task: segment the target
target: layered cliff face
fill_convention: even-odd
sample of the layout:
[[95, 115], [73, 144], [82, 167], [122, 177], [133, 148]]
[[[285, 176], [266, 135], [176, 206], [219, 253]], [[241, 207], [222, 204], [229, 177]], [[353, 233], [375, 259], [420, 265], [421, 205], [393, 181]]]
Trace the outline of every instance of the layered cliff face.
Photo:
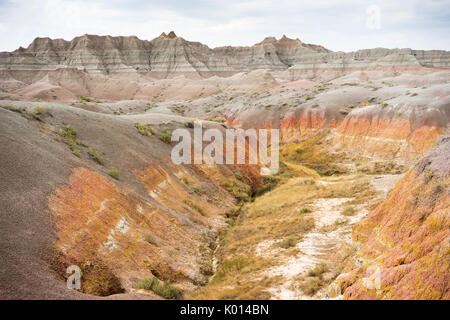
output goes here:
[[37, 38], [26, 48], [21, 48], [11, 53], [0, 53], [0, 71], [50, 71], [60, 69], [75, 69], [93, 73], [138, 73], [160, 78], [172, 77], [181, 74], [192, 77], [198, 77], [218, 75], [230, 75], [240, 72], [258, 69], [285, 70], [291, 67], [290, 75], [296, 78], [322, 71], [333, 70], [339, 74], [353, 70], [368, 69], [396, 68], [445, 67], [450, 67], [450, 55], [445, 51], [420, 51], [408, 49], [371, 49], [348, 53], [332, 52], [319, 45], [306, 44], [297, 39], [293, 40], [283, 36], [280, 40], [270, 37], [261, 42], [249, 47], [220, 47], [212, 49], [198, 42], [191, 42], [177, 36], [172, 31], [168, 35], [164, 34], [150, 41], [142, 40], [134, 36], [126, 37], [119, 37], [88, 35], [77, 37], [70, 41], [61, 39]]
[[450, 237], [449, 230], [450, 224], [449, 213], [450, 139], [446, 137], [411, 169], [390, 193], [385, 201], [353, 228], [353, 241], [360, 246], [355, 261], [357, 268], [341, 276], [328, 288], [331, 295], [342, 294], [347, 299], [450, 299], [450, 256], [449, 245]]
[[168, 77], [181, 74], [192, 76], [221, 74], [228, 75], [238, 72], [259, 69], [286, 69], [299, 56], [305, 53], [328, 52], [324, 47], [305, 44], [298, 40], [292, 40], [284, 37], [279, 40], [273, 39], [267, 39], [262, 42], [251, 47], [223, 47], [212, 49], [198, 42], [191, 42], [177, 36], [171, 31], [168, 35], [164, 33], [151, 41], [141, 40], [136, 37], [119, 37], [86, 35], [67, 41], [61, 39], [37, 38], [26, 49], [21, 48], [11, 53], [0, 53], [0, 70], [28, 71], [49, 70], [54, 70], [62, 68], [71, 68], [92, 73], [138, 72], [157, 77]]
[[422, 97], [415, 99], [409, 99], [407, 95], [401, 95], [377, 105], [371, 105], [356, 109], [351, 111], [337, 128], [335, 142], [341, 144], [347, 148], [356, 152], [361, 152], [375, 156], [382, 156], [394, 159], [414, 159], [426, 153], [442, 134], [448, 130], [449, 109], [450, 101], [448, 95], [442, 96], [441, 92], [448, 92], [445, 86], [437, 86], [432, 89], [421, 89]]

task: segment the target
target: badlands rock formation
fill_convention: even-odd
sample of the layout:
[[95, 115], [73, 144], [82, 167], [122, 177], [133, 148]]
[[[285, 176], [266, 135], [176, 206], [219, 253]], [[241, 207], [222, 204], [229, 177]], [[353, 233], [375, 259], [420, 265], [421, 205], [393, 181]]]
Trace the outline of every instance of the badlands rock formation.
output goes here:
[[21, 48], [11, 53], [1, 53], [0, 58], [0, 70], [25, 71], [68, 69], [82, 70], [91, 73], [103, 73], [134, 72], [159, 77], [165, 77], [177, 74], [210, 76], [217, 74], [229, 75], [238, 72], [260, 69], [284, 69], [294, 64], [303, 55], [330, 51], [320, 46], [305, 44], [298, 40], [294, 40], [284, 37], [279, 40], [270, 37], [251, 47], [220, 47], [212, 49], [198, 42], [191, 42], [179, 37], [172, 31], [168, 35], [164, 33], [151, 41], [141, 40], [136, 37], [120, 37], [85, 35], [75, 38], [71, 41], [66, 41], [62, 39], [37, 38], [26, 48]]
[[445, 136], [439, 144], [413, 167], [397, 185], [384, 202], [353, 228], [353, 241], [360, 246], [356, 260], [359, 267], [347, 274], [341, 274], [329, 289], [331, 295], [342, 294], [348, 299], [450, 299], [450, 233], [449, 196], [450, 168], [450, 138]]
[[[154, 277], [171, 283], [188, 297], [219, 298], [290, 298], [325, 297], [326, 285], [331, 283], [328, 294], [348, 298], [448, 298], [448, 179], [448, 143], [439, 139], [449, 134], [450, 104], [450, 52], [405, 49], [368, 49], [350, 53], [332, 52], [326, 48], [283, 37], [279, 40], [270, 37], [250, 47], [223, 47], [211, 49], [201, 43], [187, 41], [170, 32], [150, 41], [135, 38], [86, 35], [70, 40], [38, 38], [28, 47], [0, 55], [0, 164], [1, 237], [0, 298], [158, 298], [162, 294], [140, 289], [140, 280]], [[280, 128], [281, 148], [280, 174], [261, 178], [259, 166], [174, 165], [170, 159], [170, 131], [182, 127], [192, 131], [192, 120], [201, 119], [206, 128]], [[81, 266], [84, 284], [80, 292], [65, 289], [66, 268], [73, 264]], [[359, 250], [346, 255], [345, 261], [331, 260], [331, 252], [338, 252], [338, 240], [349, 236], [353, 227], [353, 243]], [[382, 272], [383, 287], [375, 292], [364, 284], [378, 266]], [[329, 264], [325, 278], [308, 278], [305, 274], [318, 263]], [[347, 217], [341, 213], [343, 204], [354, 206], [355, 216]], [[401, 174], [410, 168], [397, 187], [383, 200]], [[267, 277], [275, 266], [280, 273], [273, 279]], [[267, 261], [267, 252], [276, 254], [279, 260]], [[435, 145], [435, 150], [418, 162]]]
[[137, 37], [119, 37], [88, 35], [77, 37], [70, 41], [61, 39], [37, 38], [26, 48], [20, 48], [11, 53], [0, 53], [0, 71], [45, 71], [61, 69], [72, 69], [105, 74], [114, 73], [133, 72], [158, 77], [170, 77], [181, 74], [192, 76], [230, 75], [234, 73], [259, 69], [278, 70], [285, 70], [292, 67], [292, 75], [305, 72], [314, 73], [320, 70], [332, 70], [337, 73], [348, 70], [374, 69], [388, 67], [403, 68], [434, 67], [450, 67], [450, 54], [445, 51], [429, 51], [405, 49], [390, 50], [381, 48], [357, 51], [349, 53], [333, 52], [319, 45], [306, 44], [297, 39], [293, 40], [284, 36], [278, 40], [273, 37], [269, 37], [250, 47], [219, 47], [212, 49], [198, 42], [191, 42], [179, 37], [172, 31], [168, 35], [164, 33], [150, 41], [138, 39]]

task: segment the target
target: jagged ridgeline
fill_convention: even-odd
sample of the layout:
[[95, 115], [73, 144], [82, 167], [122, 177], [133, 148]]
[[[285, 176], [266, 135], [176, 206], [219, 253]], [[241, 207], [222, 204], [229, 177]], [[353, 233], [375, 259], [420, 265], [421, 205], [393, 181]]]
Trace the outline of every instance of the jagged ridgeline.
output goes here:
[[307, 44], [298, 39], [291, 39], [284, 36], [278, 40], [273, 37], [268, 37], [261, 42], [249, 47], [238, 47], [226, 46], [212, 49], [202, 43], [189, 41], [177, 36], [173, 31], [168, 34], [164, 33], [150, 41], [140, 39], [134, 36], [122, 37], [84, 35], [69, 41], [61, 39], [37, 38], [26, 48], [20, 48], [10, 53], [0, 53], [0, 71], [36, 71], [64, 69], [74, 69], [91, 73], [103, 73], [134, 72], [159, 77], [166, 77], [170, 75], [203, 76], [226, 75], [259, 69], [284, 70], [291, 68], [295, 71], [304, 73], [322, 69], [326, 69], [341, 72], [346, 69], [391, 67], [412, 68], [424, 66], [429, 67], [448, 67], [450, 63], [450, 53], [445, 51], [429, 51], [405, 49], [397, 49], [391, 50], [382, 48], [362, 50], [347, 53], [341, 52], [333, 52], [319, 45]]

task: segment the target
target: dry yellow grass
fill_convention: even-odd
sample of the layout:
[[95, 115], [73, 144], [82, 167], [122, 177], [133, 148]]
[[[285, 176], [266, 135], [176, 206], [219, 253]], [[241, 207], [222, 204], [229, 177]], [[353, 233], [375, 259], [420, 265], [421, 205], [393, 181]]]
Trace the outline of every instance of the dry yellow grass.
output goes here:
[[285, 162], [295, 163], [303, 165], [316, 170], [320, 175], [329, 176], [336, 174], [343, 174], [348, 172], [348, 169], [341, 165], [342, 162], [346, 157], [344, 153], [332, 153], [329, 151], [332, 146], [331, 142], [328, 138], [330, 130], [323, 130], [312, 137], [303, 141], [286, 145], [280, 147], [280, 159]]
[[[319, 182], [320, 177], [312, 170], [297, 164], [288, 163], [286, 167], [293, 168], [301, 177], [286, 178], [274, 189], [257, 198], [253, 203], [246, 203], [241, 209], [233, 225], [222, 232], [219, 240], [220, 246], [216, 254], [219, 261], [219, 267], [217, 273], [207, 285], [187, 296], [196, 299], [243, 299], [270, 298], [269, 288], [279, 285], [283, 281], [282, 277], [270, 278], [268, 270], [278, 265], [287, 257], [298, 254], [298, 249], [292, 247], [301, 240], [303, 235], [315, 229], [314, 211], [298, 214], [300, 209], [311, 206], [314, 201], [320, 198], [353, 198], [354, 202], [364, 201], [368, 196], [374, 197], [376, 193], [362, 175], [356, 175], [322, 178], [326, 183]], [[263, 241], [273, 241], [266, 254], [256, 255], [256, 249]], [[340, 228], [343, 224], [336, 224], [332, 228]]]

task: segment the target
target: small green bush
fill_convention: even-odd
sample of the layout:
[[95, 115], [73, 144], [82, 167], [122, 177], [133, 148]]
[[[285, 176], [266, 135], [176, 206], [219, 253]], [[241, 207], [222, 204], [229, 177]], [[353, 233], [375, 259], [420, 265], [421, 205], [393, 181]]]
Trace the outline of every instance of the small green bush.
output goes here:
[[85, 102], [90, 102], [93, 100], [87, 97], [81, 96], [80, 96], [80, 101]]
[[139, 123], [135, 123], [135, 126], [138, 131], [141, 135], [147, 136], [151, 136], [152, 134], [152, 132], [143, 124]]
[[308, 208], [304, 207], [305, 208], [302, 208], [297, 212], [303, 214], [312, 212], [312, 210]]
[[260, 196], [271, 190], [276, 187], [277, 183], [278, 185], [278, 180], [272, 177], [264, 177], [264, 186], [263, 186], [257, 190], [255, 194], [256, 196]]
[[65, 125], [62, 129], [59, 130], [59, 134], [63, 137], [65, 142], [69, 147], [73, 153], [75, 155], [79, 157], [80, 157], [80, 153], [77, 147], [77, 131], [69, 125]]
[[96, 162], [101, 165], [104, 165], [104, 161], [101, 156], [100, 152], [94, 148], [90, 148], [88, 151], [89, 156]]
[[37, 120], [41, 120], [41, 116], [48, 115], [52, 116], [51, 115], [51, 114], [47, 108], [43, 108], [39, 106], [36, 106], [33, 113], [32, 112], [32, 117]]
[[170, 144], [171, 144], [171, 140], [172, 132], [170, 130], [166, 129], [159, 134], [159, 139], [165, 143]]
[[116, 168], [115, 167], [111, 167], [111, 168], [108, 173], [110, 176], [117, 180], [119, 180], [119, 174]]
[[171, 285], [169, 281], [166, 281], [162, 284], [155, 276], [151, 279], [147, 278], [141, 280], [132, 286], [136, 289], [142, 289], [152, 291], [158, 295], [167, 299], [178, 300], [181, 298], [181, 295], [177, 288]]

